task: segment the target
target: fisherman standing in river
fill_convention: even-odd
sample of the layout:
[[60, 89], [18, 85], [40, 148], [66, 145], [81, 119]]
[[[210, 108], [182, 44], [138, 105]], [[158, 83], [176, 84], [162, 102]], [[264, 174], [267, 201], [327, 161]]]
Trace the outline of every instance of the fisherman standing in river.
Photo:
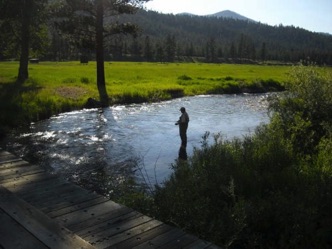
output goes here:
[[187, 144], [187, 131], [189, 120], [189, 116], [184, 107], [181, 107], [180, 110], [182, 114], [179, 119], [175, 124], [175, 125], [179, 125], [179, 130], [181, 141], [181, 147], [182, 147], [186, 148]]

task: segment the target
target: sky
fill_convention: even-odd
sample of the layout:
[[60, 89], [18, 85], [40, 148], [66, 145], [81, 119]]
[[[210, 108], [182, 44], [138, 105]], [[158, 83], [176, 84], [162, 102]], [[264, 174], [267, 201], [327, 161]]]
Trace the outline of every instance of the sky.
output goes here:
[[259, 22], [273, 26], [281, 24], [285, 26], [293, 26], [303, 28], [310, 31], [328, 33], [332, 34], [332, 0], [150, 0], [145, 6], [147, 10], [153, 10], [158, 12], [176, 14], [186, 12], [198, 15], [202, 15], [213, 14], [225, 10], [231, 10], [241, 15]]

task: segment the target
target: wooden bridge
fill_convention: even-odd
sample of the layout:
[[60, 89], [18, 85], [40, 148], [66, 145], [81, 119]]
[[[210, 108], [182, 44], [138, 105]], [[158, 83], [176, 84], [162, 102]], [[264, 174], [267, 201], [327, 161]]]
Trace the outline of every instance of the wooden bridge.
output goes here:
[[0, 148], [0, 249], [14, 249], [25, 248], [29, 249], [50, 248], [58, 249], [93, 248], [186, 248], [206, 248], [213, 249], [218, 247], [213, 244], [186, 233], [180, 229], [173, 227], [114, 202], [102, 196], [86, 190], [57, 176], [46, 172], [39, 165], [32, 165], [27, 162]]

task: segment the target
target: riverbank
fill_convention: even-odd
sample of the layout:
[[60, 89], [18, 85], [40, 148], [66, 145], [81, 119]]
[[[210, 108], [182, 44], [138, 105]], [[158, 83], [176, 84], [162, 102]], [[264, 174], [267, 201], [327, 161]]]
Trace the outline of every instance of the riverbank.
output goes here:
[[[290, 66], [270, 66], [223, 64], [174, 63], [170, 64], [122, 62], [105, 63], [107, 89], [110, 99], [111, 105], [150, 102], [155, 102], [179, 97], [203, 94], [229, 94], [247, 92], [251, 93], [283, 90]], [[96, 66], [94, 62], [85, 65], [75, 62], [44, 62], [29, 65], [30, 78], [22, 85], [17, 85], [15, 81], [18, 68], [18, 62], [0, 62], [0, 107], [1, 111], [0, 122], [0, 139], [12, 128], [47, 118], [60, 113], [84, 108], [88, 98], [98, 99], [98, 93], [95, 80], [95, 70]]]

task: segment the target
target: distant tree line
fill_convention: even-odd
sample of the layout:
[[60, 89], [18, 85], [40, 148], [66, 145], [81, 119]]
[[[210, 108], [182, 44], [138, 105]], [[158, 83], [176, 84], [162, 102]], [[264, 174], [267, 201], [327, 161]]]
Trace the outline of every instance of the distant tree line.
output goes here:
[[[301, 61], [313, 61], [321, 65], [332, 65], [332, 35], [311, 32], [294, 26], [271, 26], [261, 23], [223, 18], [181, 15], [162, 14], [152, 11], [141, 10], [134, 15], [125, 15], [119, 18], [118, 21], [138, 24], [141, 30], [140, 34], [133, 36], [128, 36], [121, 34], [111, 36], [105, 42], [105, 59], [119, 61], [143, 61], [160, 62], [195, 61], [216, 63], [221, 62], [230, 62], [239, 63], [243, 62], [274, 61], [294, 63]], [[72, 48], [64, 37], [54, 34], [50, 44], [52, 53], [45, 55], [48, 59], [68, 60], [76, 59], [82, 54], [94, 54], [88, 46], [81, 45]], [[109, 22], [115, 21], [109, 18]]]
[[[152, 11], [141, 10], [134, 15], [125, 15], [118, 17], [107, 17], [104, 21], [106, 25], [114, 23], [136, 23], [140, 28], [140, 32], [132, 36], [119, 33], [105, 38], [104, 60], [123, 61], [173, 62], [178, 61], [195, 61], [217, 63], [222, 62], [247, 63], [261, 61], [276, 61], [284, 63], [296, 63], [300, 61], [313, 61], [320, 65], [332, 65], [332, 35], [311, 32], [294, 26], [270, 26], [262, 23], [224, 18], [196, 16], [182, 15], [162, 14]], [[83, 56], [94, 61], [94, 47], [87, 32], [85, 38], [80, 37], [73, 42], [73, 38], [69, 39], [68, 35], [62, 34], [49, 25], [48, 45], [43, 45], [44, 50], [35, 55], [46, 60], [77, 60]], [[0, 42], [0, 59], [7, 59], [15, 56], [15, 54], [2, 53], [1, 46], [9, 46]]]

